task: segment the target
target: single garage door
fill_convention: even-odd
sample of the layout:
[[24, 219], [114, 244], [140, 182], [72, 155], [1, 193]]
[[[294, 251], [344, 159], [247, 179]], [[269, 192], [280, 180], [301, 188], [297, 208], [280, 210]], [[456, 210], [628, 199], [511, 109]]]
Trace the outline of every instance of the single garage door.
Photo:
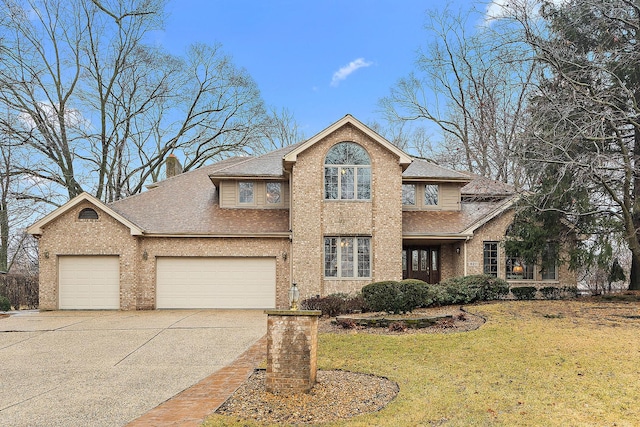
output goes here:
[[59, 309], [120, 309], [119, 292], [119, 256], [61, 256], [59, 260]]
[[210, 258], [188, 257], [159, 257], [157, 261], [156, 304], [157, 308], [275, 308], [275, 258], [215, 257]]

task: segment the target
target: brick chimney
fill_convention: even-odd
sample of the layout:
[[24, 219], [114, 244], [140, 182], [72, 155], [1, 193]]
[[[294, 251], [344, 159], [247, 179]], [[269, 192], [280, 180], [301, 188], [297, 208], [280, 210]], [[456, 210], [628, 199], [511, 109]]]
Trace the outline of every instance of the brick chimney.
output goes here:
[[182, 173], [182, 166], [177, 158], [174, 154], [170, 154], [166, 160], [166, 178], [172, 177]]

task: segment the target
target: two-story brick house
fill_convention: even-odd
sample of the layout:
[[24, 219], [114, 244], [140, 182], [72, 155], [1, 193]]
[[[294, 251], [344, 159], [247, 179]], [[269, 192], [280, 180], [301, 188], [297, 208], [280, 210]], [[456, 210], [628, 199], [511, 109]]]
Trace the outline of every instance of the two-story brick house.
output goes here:
[[284, 307], [288, 305], [288, 289], [293, 281], [297, 282], [303, 296], [326, 295], [338, 292], [356, 292], [372, 281], [418, 278], [433, 283], [449, 277], [487, 272], [513, 281], [544, 285], [575, 284], [575, 276], [562, 266], [546, 270], [526, 265], [523, 273], [513, 274], [518, 257], [507, 257], [500, 243], [513, 217], [514, 192], [509, 186], [440, 167], [432, 162], [412, 158], [350, 115], [346, 116], [309, 140], [257, 157], [232, 158], [160, 181], [146, 192], [106, 205], [85, 192], [31, 226], [28, 231], [39, 237], [40, 259], [40, 309], [259, 308]]

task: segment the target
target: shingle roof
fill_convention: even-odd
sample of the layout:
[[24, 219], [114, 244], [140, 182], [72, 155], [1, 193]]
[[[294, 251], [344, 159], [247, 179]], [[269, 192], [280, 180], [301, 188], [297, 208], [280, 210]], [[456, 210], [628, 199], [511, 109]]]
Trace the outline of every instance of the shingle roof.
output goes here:
[[414, 158], [413, 161], [403, 173], [403, 178], [406, 179], [410, 178], [421, 179], [441, 179], [463, 181], [469, 181], [472, 179], [466, 174], [448, 169], [426, 160]]
[[268, 153], [257, 157], [244, 158], [245, 160], [217, 170], [210, 175], [217, 177], [257, 176], [283, 177], [283, 157], [303, 143], [301, 142]]
[[217, 189], [209, 180], [209, 175], [223, 168], [244, 162], [247, 158], [233, 158], [178, 175], [161, 182], [153, 189], [110, 204], [111, 208], [143, 229], [146, 234], [254, 234], [288, 232], [289, 220], [288, 210], [284, 209], [257, 210], [251, 209], [219, 209]]
[[515, 194], [516, 190], [513, 186], [503, 182], [497, 181], [477, 175], [468, 173], [473, 180], [460, 189], [463, 196], [507, 196]]
[[497, 213], [509, 205], [508, 200], [499, 202], [469, 202], [461, 203], [461, 211], [404, 211], [402, 214], [402, 223], [403, 235], [421, 235], [428, 236], [451, 235], [462, 234], [471, 227], [480, 223], [484, 220], [490, 218], [492, 214]]

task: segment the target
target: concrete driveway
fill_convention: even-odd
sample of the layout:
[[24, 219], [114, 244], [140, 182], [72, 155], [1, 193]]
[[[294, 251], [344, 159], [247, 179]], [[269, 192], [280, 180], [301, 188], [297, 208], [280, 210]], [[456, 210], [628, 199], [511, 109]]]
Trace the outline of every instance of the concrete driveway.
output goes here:
[[233, 361], [266, 333], [266, 315], [260, 310], [163, 310], [159, 311], [95, 311], [19, 312], [7, 318], [0, 318], [0, 426], [122, 426]]

